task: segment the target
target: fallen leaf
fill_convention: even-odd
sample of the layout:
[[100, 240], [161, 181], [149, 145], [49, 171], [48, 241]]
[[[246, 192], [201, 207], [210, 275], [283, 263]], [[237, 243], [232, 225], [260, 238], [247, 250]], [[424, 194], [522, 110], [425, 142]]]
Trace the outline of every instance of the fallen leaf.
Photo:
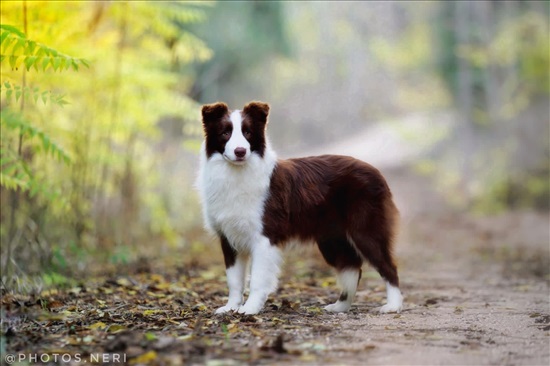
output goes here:
[[149, 351], [145, 353], [131, 360], [130, 359], [130, 364], [146, 364], [150, 363], [155, 360], [156, 360], [158, 354], [154, 351]]
[[144, 334], [145, 339], [149, 341], [152, 341], [157, 339], [157, 337], [154, 333], [148, 332]]
[[116, 333], [128, 329], [124, 326], [119, 324], [112, 324], [114, 325], [110, 325], [107, 330], [110, 333]]
[[89, 329], [93, 330], [102, 329], [106, 328], [108, 326], [105, 323], [100, 321], [101, 322], [97, 322], [89, 326]]

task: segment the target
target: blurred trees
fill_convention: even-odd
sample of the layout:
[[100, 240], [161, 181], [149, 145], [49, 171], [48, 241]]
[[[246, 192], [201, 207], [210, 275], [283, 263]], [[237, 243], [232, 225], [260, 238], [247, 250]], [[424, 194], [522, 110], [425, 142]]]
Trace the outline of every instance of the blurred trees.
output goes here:
[[[281, 2], [246, 1], [248, 2], [218, 2], [215, 7], [208, 10], [209, 22], [193, 24], [189, 28], [203, 39], [213, 51], [213, 57], [204, 63], [194, 64], [192, 69], [195, 75], [191, 96], [200, 102], [209, 103], [218, 100], [223, 100], [232, 105], [242, 106], [251, 99], [260, 99], [267, 96], [266, 87], [269, 83], [269, 79], [259, 80], [251, 76], [264, 68], [266, 62], [275, 56], [288, 56], [290, 52], [290, 41], [286, 35], [285, 19], [283, 11], [285, 4]], [[266, 79], [269, 75], [263, 75]]]
[[[157, 124], [163, 116], [194, 122], [183, 131], [195, 137], [200, 131], [200, 126], [195, 127], [197, 105], [186, 94], [192, 84], [191, 75], [176, 73], [182, 65], [209, 60], [212, 54], [203, 41], [183, 29], [185, 25], [204, 21], [206, 5], [199, 3], [146, 2], [71, 2], [23, 1], [2, 3], [1, 24], [23, 31], [19, 35], [27, 44], [11, 40], [15, 36], [2, 27], [2, 138], [1, 142], [2, 180], [1, 190], [2, 206], [0, 231], [2, 247], [2, 282], [9, 287], [22, 276], [38, 274], [46, 266], [59, 272], [85, 266], [89, 253], [114, 262], [126, 261], [136, 254], [137, 243], [146, 239], [160, 245], [164, 242], [179, 243], [178, 231], [186, 224], [173, 222], [166, 200], [158, 193], [160, 187], [157, 151], [161, 137]], [[64, 68], [77, 69], [79, 60], [65, 55], [75, 55], [89, 61], [89, 69], [59, 71]], [[44, 47], [63, 54], [53, 54], [51, 65], [46, 63]], [[51, 159], [44, 151], [57, 151], [62, 161]], [[180, 182], [182, 188], [191, 186], [189, 179]], [[32, 179], [23, 180], [24, 174]]]
[[528, 206], [549, 207], [550, 176], [549, 172], [550, 156], [548, 136], [549, 130], [549, 56], [550, 52], [548, 23], [550, 6], [548, 2], [500, 2], [480, 1], [476, 2], [442, 2], [433, 28], [437, 41], [436, 52], [439, 70], [454, 96], [459, 122], [452, 136], [454, 149], [448, 151], [449, 158], [441, 161], [446, 167], [442, 171], [455, 171], [447, 182], [454, 187], [456, 197], [464, 200], [475, 208], [485, 211], [499, 210], [511, 206]]

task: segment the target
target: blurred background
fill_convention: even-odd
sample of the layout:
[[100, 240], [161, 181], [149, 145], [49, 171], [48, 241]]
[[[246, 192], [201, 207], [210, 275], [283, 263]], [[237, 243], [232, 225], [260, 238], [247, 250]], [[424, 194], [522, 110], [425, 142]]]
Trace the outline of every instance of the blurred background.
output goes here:
[[[430, 209], [432, 193], [445, 202], [445, 209], [487, 217], [510, 211], [548, 212], [550, 198], [549, 85], [549, 3], [536, 1], [352, 2], [236, 2], [12, 1], [1, 4], [1, 221], [0, 226], [2, 287], [19, 291], [68, 282], [75, 277], [141, 263], [143, 258], [167, 258], [187, 264], [216, 243], [203, 233], [198, 197], [193, 188], [201, 139], [200, 105], [221, 100], [237, 110], [252, 99], [271, 103], [269, 137], [281, 158], [329, 152], [353, 155], [375, 164], [383, 171], [401, 171], [401, 185], [416, 176], [434, 186], [413, 204]], [[404, 194], [399, 197], [404, 210], [413, 205]]]

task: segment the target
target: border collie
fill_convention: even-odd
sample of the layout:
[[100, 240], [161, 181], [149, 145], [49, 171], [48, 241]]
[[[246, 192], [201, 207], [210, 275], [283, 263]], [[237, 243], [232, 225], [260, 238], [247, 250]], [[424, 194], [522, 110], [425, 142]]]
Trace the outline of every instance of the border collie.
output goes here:
[[[217, 309], [216, 314], [231, 311], [247, 314], [256, 314], [260, 312], [269, 294], [276, 290], [281, 260], [281, 247], [290, 241], [316, 242], [326, 262], [336, 269], [341, 292], [338, 301], [325, 307], [328, 312], [345, 312], [349, 310], [361, 275], [361, 267], [364, 259], [374, 266], [386, 282], [387, 304], [380, 308], [380, 313], [401, 312], [402, 298], [396, 266], [392, 257], [392, 246], [398, 215], [389, 187], [380, 172], [370, 165], [350, 157], [330, 155], [283, 160], [278, 160], [266, 136], [266, 129], [269, 105], [262, 102], [250, 102], [241, 110], [230, 111], [225, 103], [219, 102], [202, 106], [202, 118], [205, 140], [202, 145], [200, 169], [197, 183], [202, 202], [206, 228], [219, 236], [225, 262], [229, 295], [227, 304]], [[249, 258], [250, 262], [250, 290], [248, 299], [243, 304], [243, 295]]]

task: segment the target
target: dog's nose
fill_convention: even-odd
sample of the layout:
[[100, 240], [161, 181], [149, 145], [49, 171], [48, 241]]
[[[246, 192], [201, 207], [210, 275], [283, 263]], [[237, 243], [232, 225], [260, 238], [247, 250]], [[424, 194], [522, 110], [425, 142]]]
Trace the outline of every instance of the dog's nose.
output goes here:
[[246, 154], [246, 149], [242, 147], [238, 147], [234, 150], [235, 155], [239, 158], [243, 158]]

